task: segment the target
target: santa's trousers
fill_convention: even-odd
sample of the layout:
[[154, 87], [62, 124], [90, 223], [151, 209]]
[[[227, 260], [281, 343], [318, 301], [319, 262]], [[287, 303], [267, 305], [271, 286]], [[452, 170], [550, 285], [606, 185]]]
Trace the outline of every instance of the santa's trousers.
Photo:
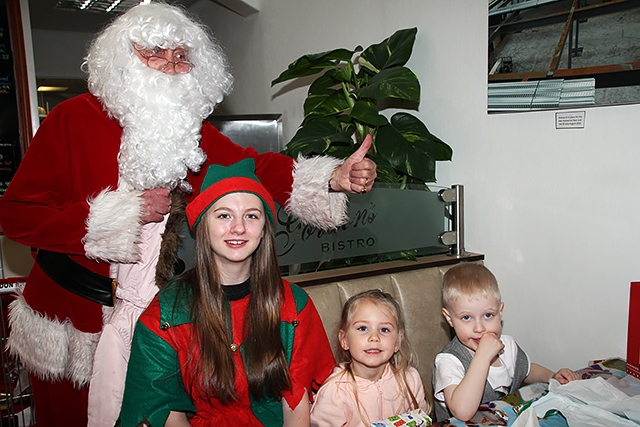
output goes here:
[[30, 376], [31, 385], [34, 401], [36, 421], [38, 427], [87, 427], [87, 421], [88, 387], [84, 387], [79, 390], [75, 388], [69, 381], [65, 380], [50, 382], [46, 382], [39, 379], [33, 375]]

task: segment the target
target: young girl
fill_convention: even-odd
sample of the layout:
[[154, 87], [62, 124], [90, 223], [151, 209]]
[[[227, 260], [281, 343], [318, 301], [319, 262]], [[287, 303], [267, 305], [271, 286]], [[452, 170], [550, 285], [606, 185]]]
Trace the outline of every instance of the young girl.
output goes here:
[[122, 426], [150, 425], [155, 426], [270, 426], [309, 425], [310, 397], [314, 386], [325, 380], [334, 365], [334, 359], [318, 313], [305, 292], [281, 279], [276, 259], [273, 226], [275, 214], [273, 199], [255, 176], [253, 160], [248, 159], [227, 167], [213, 165], [208, 169], [200, 194], [185, 208], [189, 224], [196, 234], [196, 265], [194, 269], [178, 277], [163, 289], [140, 317], [134, 335], [120, 419]]
[[430, 409], [427, 404], [423, 385], [419, 373], [413, 366], [416, 356], [406, 336], [405, 323], [400, 307], [392, 296], [379, 290], [370, 290], [355, 295], [348, 299], [343, 308], [338, 335], [341, 352], [338, 357], [342, 363], [335, 368], [331, 376], [320, 389], [311, 411], [311, 426], [370, 426], [372, 422], [420, 408], [428, 413]]

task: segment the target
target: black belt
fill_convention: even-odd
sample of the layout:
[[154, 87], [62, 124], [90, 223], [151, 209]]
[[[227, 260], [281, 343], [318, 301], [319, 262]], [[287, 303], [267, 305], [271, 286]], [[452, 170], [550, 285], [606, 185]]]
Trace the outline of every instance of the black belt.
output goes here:
[[54, 281], [63, 288], [84, 298], [102, 305], [113, 307], [114, 303], [115, 287], [117, 280], [97, 274], [74, 261], [66, 254], [39, 249], [36, 256], [36, 260], [41, 269]]

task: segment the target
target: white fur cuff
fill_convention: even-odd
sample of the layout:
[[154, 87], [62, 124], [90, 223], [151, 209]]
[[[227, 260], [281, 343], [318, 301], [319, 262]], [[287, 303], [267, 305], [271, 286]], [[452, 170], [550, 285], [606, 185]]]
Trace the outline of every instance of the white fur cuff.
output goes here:
[[64, 378], [68, 379], [78, 388], [88, 384], [91, 377], [93, 362], [93, 356], [100, 333], [91, 334], [78, 331], [67, 319], [63, 322], [49, 319], [32, 310], [20, 293], [10, 305], [9, 310], [9, 320], [11, 331], [8, 341], [8, 349], [11, 355], [18, 357], [28, 371], [45, 381], [56, 381]]
[[93, 199], [88, 201], [90, 208], [90, 212], [86, 222], [87, 232], [83, 242], [87, 257], [107, 261], [125, 263], [137, 262], [139, 258], [137, 244], [141, 230], [140, 217], [141, 217], [143, 200], [139, 191], [111, 191], [107, 189], [103, 191]]
[[300, 156], [294, 164], [292, 192], [286, 207], [288, 213], [296, 217], [302, 222], [326, 230], [334, 229], [348, 221], [347, 211], [348, 195], [344, 193], [328, 193], [328, 182], [334, 170], [344, 162], [336, 158], [325, 156], [320, 156], [306, 159]]

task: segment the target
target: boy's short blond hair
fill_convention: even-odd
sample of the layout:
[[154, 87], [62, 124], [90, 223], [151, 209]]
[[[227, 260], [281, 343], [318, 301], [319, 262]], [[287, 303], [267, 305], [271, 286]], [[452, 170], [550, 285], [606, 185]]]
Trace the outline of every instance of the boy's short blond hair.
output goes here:
[[501, 301], [501, 296], [496, 277], [491, 271], [482, 264], [465, 262], [457, 265], [449, 269], [444, 275], [443, 279], [442, 302], [444, 307], [449, 309], [452, 303], [461, 297], [473, 300], [483, 297], [494, 296], [499, 301]]

